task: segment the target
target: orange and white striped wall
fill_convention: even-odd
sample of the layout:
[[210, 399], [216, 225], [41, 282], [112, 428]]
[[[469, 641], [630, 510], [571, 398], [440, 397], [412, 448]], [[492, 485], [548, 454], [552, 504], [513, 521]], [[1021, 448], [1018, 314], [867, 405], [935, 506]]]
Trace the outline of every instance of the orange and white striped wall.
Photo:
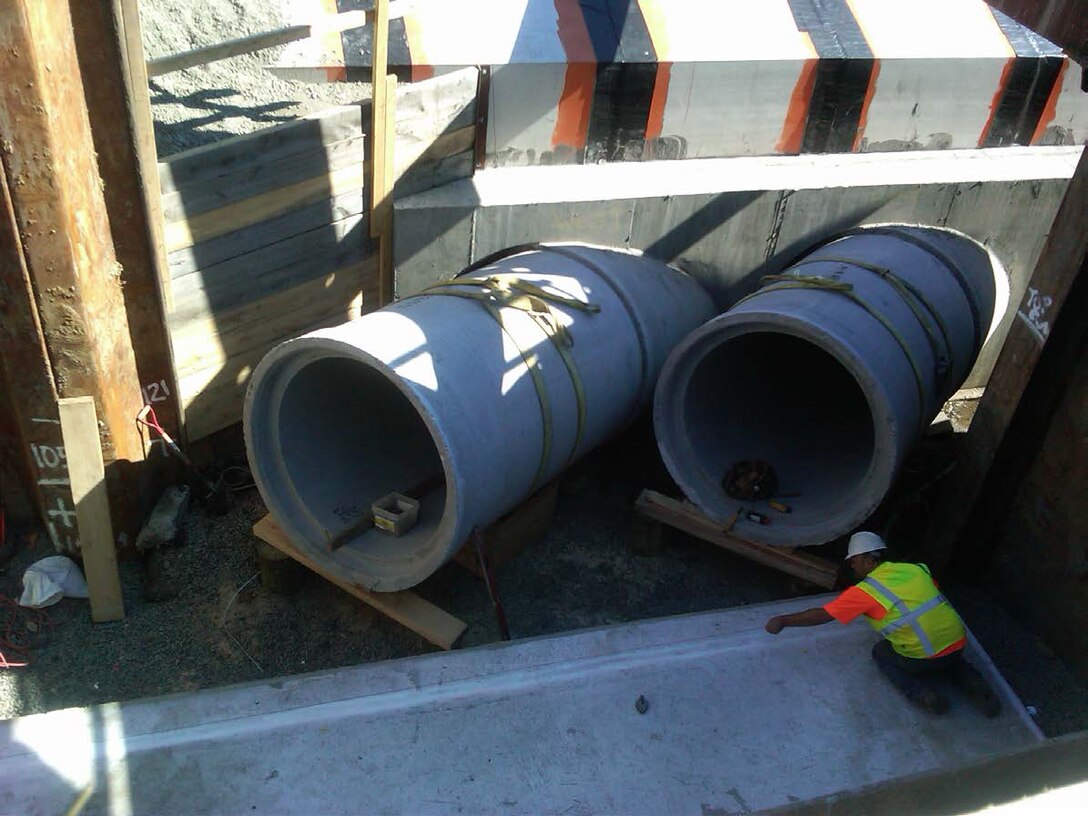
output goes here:
[[[556, 0], [417, 0], [409, 13], [390, 22], [390, 66], [406, 80], [418, 80], [469, 65], [485, 66], [487, 114], [486, 163], [490, 165], [568, 163], [673, 158], [989, 147], [1032, 144], [1079, 144], [1088, 139], [1088, 94], [1081, 90], [1081, 71], [1052, 44], [977, 0]], [[273, 70], [282, 75], [316, 80], [369, 80], [369, 30], [359, 29], [342, 33], [338, 49], [325, 40], [290, 45]], [[292, 24], [331, 10], [346, 11], [363, 7], [363, 0], [282, 0]]]

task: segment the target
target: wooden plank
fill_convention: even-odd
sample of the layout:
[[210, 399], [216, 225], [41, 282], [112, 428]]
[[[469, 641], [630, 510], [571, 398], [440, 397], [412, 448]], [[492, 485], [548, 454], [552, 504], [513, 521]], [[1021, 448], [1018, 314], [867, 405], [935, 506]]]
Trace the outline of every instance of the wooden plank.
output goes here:
[[366, 219], [362, 216], [353, 216], [343, 220], [266, 247], [176, 280], [176, 308], [169, 318], [170, 326], [207, 316], [214, 316], [243, 306], [311, 279], [321, 276], [373, 254], [373, 244], [366, 236]]
[[328, 319], [345, 322], [359, 316], [365, 304], [368, 309], [376, 305], [368, 301], [377, 299], [374, 287], [365, 285], [368, 279], [376, 280], [376, 260], [372, 257], [259, 300], [242, 308], [172, 326], [172, 338], [178, 350], [177, 364], [179, 377], [183, 378], [202, 369], [222, 365], [231, 356], [295, 336], [305, 328]]
[[838, 565], [825, 559], [745, 540], [727, 532], [721, 525], [703, 515], [693, 507], [650, 490], [644, 490], [636, 502], [636, 511], [650, 519], [663, 523], [753, 561], [775, 569], [826, 589], [833, 589], [838, 573]]
[[[42, 524], [49, 532], [54, 546], [58, 551], [74, 553], [76, 547], [75, 526], [69, 511], [74, 505], [60, 453], [64, 447], [55, 410], [57, 391], [35, 299], [33, 285], [25, 260], [2, 154], [0, 154], [0, 325], [0, 367], [5, 393], [1, 398], [7, 403], [17, 429], [19, 458]], [[54, 524], [50, 511], [61, 513]]]
[[171, 277], [177, 278], [257, 250], [270, 244], [361, 214], [365, 211], [365, 195], [362, 189], [354, 189], [335, 197], [310, 203], [252, 225], [173, 252], [169, 257]]
[[[311, 36], [311, 25], [298, 25], [254, 34], [146, 61], [148, 77], [154, 77], [177, 71], [204, 65], [214, 62], [306, 39]], [[365, 20], [365, 12], [353, 12], [357, 16], [361, 14]]]
[[[320, 17], [311, 24], [289, 27], [251, 35], [148, 61], [148, 76], [156, 76], [262, 50], [280, 45], [348, 30], [369, 24], [373, 17], [373, 11], [358, 10]], [[388, 8], [389, 20], [403, 17], [411, 3], [393, 1]]]
[[[384, 164], [381, 171], [381, 187], [376, 189], [375, 205], [372, 210], [371, 223], [372, 233], [376, 222], [383, 226], [378, 239], [379, 245], [378, 274], [379, 278], [379, 304], [384, 305], [392, 302], [395, 290], [393, 249], [393, 219], [394, 215], [393, 196], [395, 177], [395, 133], [393, 120], [395, 115], [397, 78], [392, 75], [387, 76], [385, 120], [381, 133], [381, 139], [384, 143], [383, 160]], [[375, 168], [374, 179], [378, 179], [378, 172]]]
[[456, 180], [471, 178], [475, 171], [473, 151], [465, 151], [442, 159], [435, 162], [417, 165], [399, 179], [395, 187], [394, 198], [403, 197], [434, 188]]
[[306, 180], [290, 186], [258, 195], [252, 198], [211, 211], [192, 218], [166, 225], [166, 248], [170, 252], [243, 228], [280, 215], [307, 204], [341, 195], [364, 186], [366, 168], [361, 163], [339, 169], [328, 175]]
[[[158, 384], [156, 407], [158, 419], [171, 434], [181, 435], [181, 416], [165, 315], [169, 302], [168, 275], [163, 248], [154, 137], [137, 20], [126, 17], [135, 11], [132, 0], [94, 4], [73, 16], [76, 45], [97, 159], [115, 254], [120, 267], [125, 310], [141, 385]], [[156, 456], [154, 466], [141, 469], [146, 496], [157, 496], [171, 476], [169, 460]]]
[[67, 461], [67, 466], [76, 513], [83, 567], [88, 587], [92, 620], [96, 622], [114, 621], [125, 617], [105, 477], [100, 438], [94, 399], [88, 396], [59, 399], [57, 404]]
[[205, 182], [188, 185], [179, 191], [165, 195], [162, 200], [163, 216], [167, 222], [185, 220], [266, 192], [327, 175], [334, 171], [366, 160], [364, 136], [361, 135], [331, 143], [314, 142], [313, 148], [282, 159], [266, 162], [237, 173]]
[[173, 193], [191, 186], [221, 180], [235, 174], [244, 174], [269, 162], [276, 161], [314, 149], [316, 145], [336, 142], [364, 135], [364, 123], [369, 116], [369, 101], [363, 103], [334, 107], [306, 115], [290, 122], [273, 126], [254, 133], [235, 136], [173, 155], [159, 164], [158, 170], [163, 195]]
[[[363, 135], [368, 130], [372, 113], [369, 99], [356, 104], [331, 108], [250, 134], [235, 136], [171, 156], [159, 165], [160, 184], [164, 194], [177, 192], [191, 186], [250, 172], [268, 163], [315, 149], [319, 144], [329, 144]], [[397, 130], [409, 154], [411, 143], [428, 144], [442, 134], [475, 126], [475, 103], [472, 93], [477, 69], [469, 68], [423, 82], [398, 87]]]
[[[343, 315], [337, 310], [319, 321], [299, 328], [270, 340], [265, 344], [244, 352], [229, 355], [223, 362], [197, 371], [180, 379], [179, 388], [186, 415], [186, 426], [191, 440], [198, 439], [240, 421], [247, 386], [253, 370], [270, 348], [290, 336], [297, 336], [319, 328], [343, 323]], [[363, 311], [372, 311], [377, 300], [376, 263], [371, 258], [360, 266], [360, 272], [354, 274], [361, 282]]]
[[320, 563], [295, 547], [269, 514], [254, 525], [253, 532], [257, 537], [278, 549], [355, 597], [363, 601], [378, 611], [408, 628], [436, 646], [447, 650], [452, 649], [467, 628], [467, 624], [410, 591], [387, 593], [374, 593], [343, 580], [337, 574], [332, 559]]
[[956, 466], [946, 479], [931, 511], [932, 524], [926, 537], [928, 564], [939, 569], [947, 564], [981, 493], [985, 480], [1017, 411], [1041, 355], [1054, 322], [1061, 311], [1078, 272], [1088, 253], [1088, 151], [1084, 152], [1070, 183], [1024, 296], [975, 413]]
[[[59, 396], [95, 395], [103, 428], [103, 452], [107, 462], [143, 460], [143, 443], [133, 420], [142, 402], [123, 289], [99, 173], [67, 0], [22, 0], [0, 4], [0, 77], [0, 137], [18, 231]], [[139, 492], [131, 482], [132, 469], [111, 468], [114, 524], [135, 536], [140, 516], [133, 500]]]

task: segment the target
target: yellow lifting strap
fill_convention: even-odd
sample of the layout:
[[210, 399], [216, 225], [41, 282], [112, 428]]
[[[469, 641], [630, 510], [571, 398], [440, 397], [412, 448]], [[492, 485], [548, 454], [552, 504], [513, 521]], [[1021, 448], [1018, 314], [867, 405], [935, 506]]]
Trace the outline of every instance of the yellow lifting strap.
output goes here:
[[599, 305], [547, 290], [535, 284], [510, 276], [495, 276], [480, 280], [453, 279], [432, 285], [418, 294], [456, 296], [477, 301], [489, 313], [517, 349], [532, 379], [541, 408], [543, 441], [540, 461], [531, 488], [536, 489], [540, 484], [551, 456], [553, 429], [552, 413], [545, 383], [536, 354], [523, 348], [504, 322], [501, 309], [512, 308], [524, 312], [538, 325], [557, 351], [568, 373], [575, 396], [577, 412], [576, 436], [567, 460], [568, 464], [577, 454], [583, 438], [586, 414], [584, 387], [572, 354], [573, 338], [551, 307], [555, 304], [592, 314], [600, 312]]

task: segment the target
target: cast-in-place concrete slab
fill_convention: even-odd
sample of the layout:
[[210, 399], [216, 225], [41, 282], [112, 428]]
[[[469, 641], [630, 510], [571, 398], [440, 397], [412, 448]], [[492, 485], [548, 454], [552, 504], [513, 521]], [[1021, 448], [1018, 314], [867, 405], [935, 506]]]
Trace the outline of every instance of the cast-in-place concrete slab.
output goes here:
[[633, 813], [684, 814], [749, 812], [860, 785], [972, 760], [1032, 744], [1041, 737], [1019, 703], [983, 657], [984, 667], [1006, 701], [1001, 717], [987, 721], [959, 696], [947, 717], [932, 717], [906, 704], [879, 675], [868, 653], [875, 636], [864, 625], [832, 625], [769, 636], [761, 628], [769, 615], [806, 607], [822, 599], [805, 599], [643, 622], [189, 694], [25, 717], [0, 724], [0, 812], [61, 813], [93, 782], [86, 813]]

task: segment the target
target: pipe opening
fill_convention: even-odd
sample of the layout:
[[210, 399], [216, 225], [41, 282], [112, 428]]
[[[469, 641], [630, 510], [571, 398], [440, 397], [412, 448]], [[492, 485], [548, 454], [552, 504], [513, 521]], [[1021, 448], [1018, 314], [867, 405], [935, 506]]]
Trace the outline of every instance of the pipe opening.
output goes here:
[[[408, 397], [380, 371], [348, 356], [319, 357], [295, 370], [283, 387], [278, 413], [278, 445], [286, 477], [298, 503], [322, 530], [328, 542], [343, 540], [343, 548], [367, 560], [367, 568], [377, 575], [396, 575], [409, 562], [418, 562], [434, 545], [447, 503], [445, 475], [438, 448], [426, 423]], [[360, 521], [371, 516], [372, 503], [392, 492], [405, 493], [421, 501], [416, 527], [397, 537], [371, 527], [359, 530]]]
[[873, 414], [863, 389], [844, 365], [829, 352], [801, 337], [762, 331], [736, 335], [709, 351], [693, 369], [683, 408], [685, 440], [703, 475], [721, 494], [721, 503], [764, 513], [774, 521], [777, 514], [763, 501], [746, 502], [728, 497], [721, 485], [724, 474], [739, 460], [762, 460], [771, 463], [777, 475], [779, 495], [793, 509], [788, 521], [791, 527], [819, 525], [839, 513], [849, 512], [876, 456]]

